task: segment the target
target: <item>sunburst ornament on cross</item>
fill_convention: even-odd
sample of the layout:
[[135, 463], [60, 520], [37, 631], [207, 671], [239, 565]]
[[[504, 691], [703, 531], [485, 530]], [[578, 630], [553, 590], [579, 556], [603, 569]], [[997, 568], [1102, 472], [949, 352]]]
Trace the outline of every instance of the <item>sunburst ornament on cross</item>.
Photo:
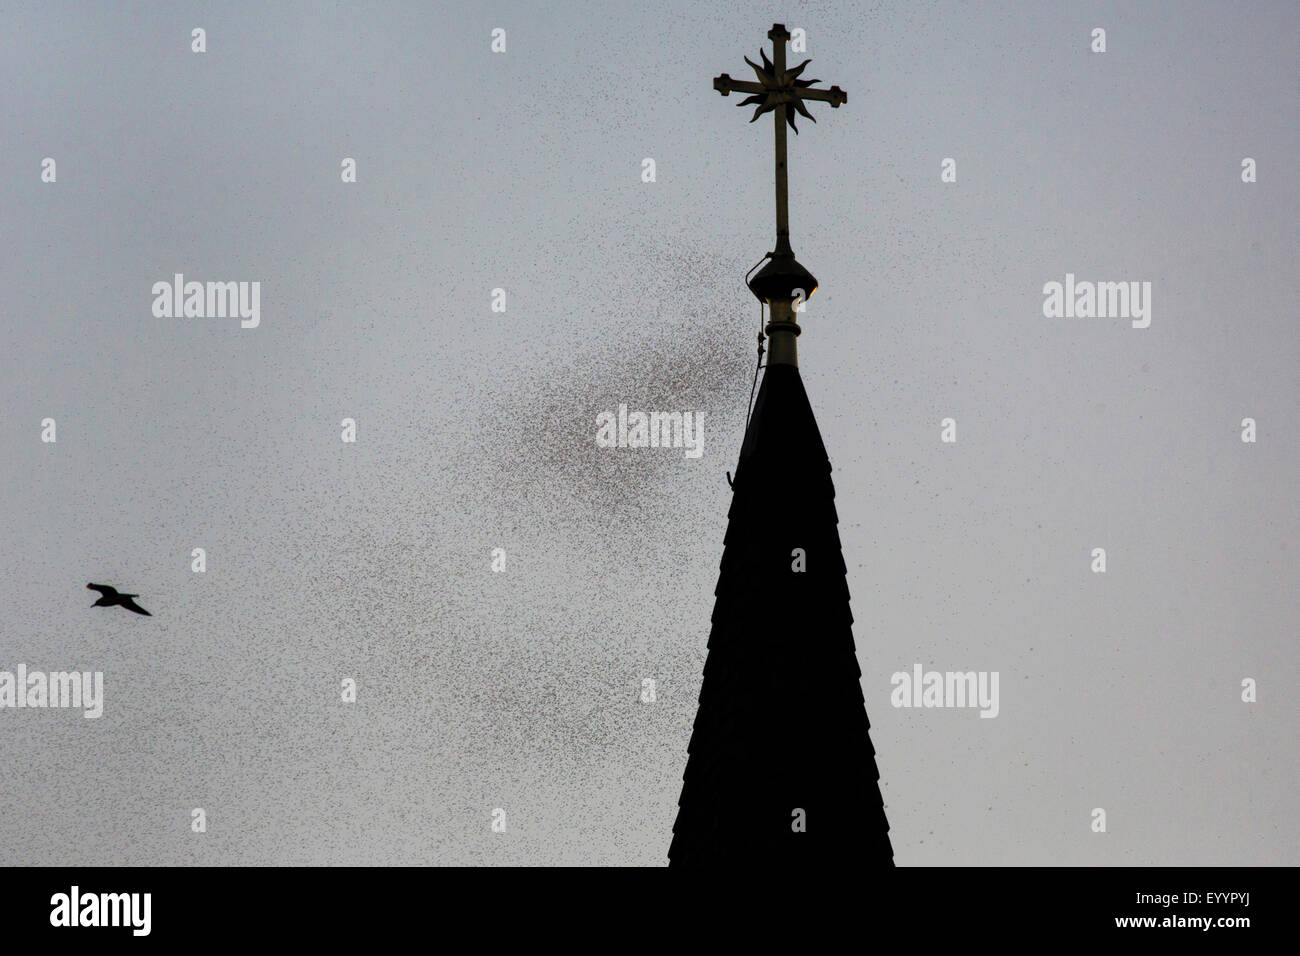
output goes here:
[[797, 132], [795, 112], [815, 122], [804, 101], [828, 102], [834, 109], [847, 102], [847, 94], [836, 85], [826, 89], [813, 89], [818, 80], [805, 80], [800, 78], [810, 59], [791, 69], [786, 69], [786, 44], [792, 36], [782, 24], [774, 24], [768, 35], [773, 44], [772, 60], [761, 50], [762, 67], [745, 57], [758, 77], [758, 82], [735, 80], [725, 73], [713, 79], [713, 88], [725, 96], [738, 92], [751, 94], [737, 105], [756, 107], [750, 123], [769, 111], [774, 115], [775, 151], [776, 247], [767, 257], [769, 261], [748, 283], [752, 293], [772, 308], [772, 320], [765, 329], [772, 341], [769, 363], [797, 364], [794, 339], [800, 332], [796, 319], [796, 299], [801, 303], [813, 294], [817, 287], [816, 279], [795, 259], [789, 239], [787, 154], [787, 126]]
[[[821, 80], [799, 80], [800, 75], [811, 61], [807, 59], [792, 69], [782, 70], [769, 60], [764, 50], [760, 49], [760, 55], [763, 62], [762, 67], [745, 57], [745, 61], [757, 74], [761, 91], [748, 97], [736, 105], [743, 106], [759, 104], [749, 122], [753, 122], [765, 113], [774, 110], [781, 104], [787, 104], [815, 123], [815, 118], [803, 104], [803, 93]], [[812, 98], [819, 98], [814, 94], [825, 92], [834, 109], [847, 97], [837, 86], [827, 91], [811, 90]], [[791, 129], [798, 133], [794, 116], [787, 107], [785, 117]], [[777, 47], [779, 59], [783, 60], [784, 46]], [[732, 88], [741, 89], [741, 85], [732, 81]], [[723, 78], [730, 79], [724, 73]]]

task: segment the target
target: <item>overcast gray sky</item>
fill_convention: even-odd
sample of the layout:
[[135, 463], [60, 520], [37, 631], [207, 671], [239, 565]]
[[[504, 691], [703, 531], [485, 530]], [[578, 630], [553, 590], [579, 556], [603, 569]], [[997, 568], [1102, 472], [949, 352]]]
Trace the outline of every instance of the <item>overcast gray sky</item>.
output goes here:
[[[772, 245], [771, 126], [711, 90], [713, 75], [745, 76], [773, 21], [806, 30], [812, 76], [850, 95], [790, 138], [793, 247], [822, 283], [802, 320], [801, 369], [832, 460], [862, 678], [898, 864], [1298, 864], [1296, 695], [1298, 295], [1296, 175], [1300, 14], [1293, 3], [718, 3], [8, 4], [0, 18], [0, 261], [1, 667], [104, 672], [103, 718], [56, 710], [0, 710], [0, 863], [665, 863], [699, 685], [759, 316], [741, 276]], [[891, 673], [925, 668], [1000, 672], [1000, 714], [890, 707]], [[153, 316], [151, 286], [179, 272], [191, 279], [261, 282], [261, 323]], [[1082, 280], [1152, 282], [1152, 321], [1044, 318], [1042, 286], [1070, 272]], [[596, 447], [595, 415], [618, 407], [703, 413], [705, 453]], [[151, 618], [91, 607], [90, 580], [138, 593]], [[342, 678], [358, 681], [357, 703], [340, 701]], [[1107, 573], [1089, 570], [1094, 547], [1107, 549]], [[206, 809], [208, 833], [190, 832], [194, 807]], [[957, 420], [957, 443], [939, 442], [945, 417]], [[342, 418], [358, 422], [358, 442], [341, 442]], [[1094, 807], [1107, 810], [1107, 833], [1090, 832]], [[207, 549], [207, 572], [189, 570], [194, 547]], [[1092, 28], [1106, 29], [1106, 53], [1090, 52]], [[191, 53], [192, 28], [206, 30], [207, 53]], [[342, 158], [356, 159], [357, 183], [341, 182]], [[658, 682], [653, 705], [638, 700], [643, 678]], [[1242, 679], [1258, 681], [1258, 702], [1241, 701]], [[956, 159], [957, 182], [940, 182], [943, 158]], [[42, 158], [56, 159], [57, 182], [41, 182]], [[41, 442], [42, 419], [56, 419], [57, 443]]]

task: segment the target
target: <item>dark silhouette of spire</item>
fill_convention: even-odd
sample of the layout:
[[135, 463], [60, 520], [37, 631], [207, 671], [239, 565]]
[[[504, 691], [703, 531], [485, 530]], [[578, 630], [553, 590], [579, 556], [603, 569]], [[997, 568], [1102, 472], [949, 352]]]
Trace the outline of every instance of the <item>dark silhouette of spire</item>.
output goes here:
[[[851, 629], [852, 617], [837, 523], [830, 463], [796, 365], [775, 363], [766, 369], [736, 472], [701, 693], [669, 856], [672, 865], [893, 864], [892, 853]], [[800, 571], [796, 549], [802, 549], [805, 570]]]
[[726, 73], [714, 79], [714, 88], [725, 96], [734, 91], [754, 94], [740, 105], [760, 104], [753, 117], [774, 113], [777, 242], [763, 269], [747, 281], [750, 289], [770, 310], [767, 369], [747, 428], [735, 479], [728, 477], [733, 493], [700, 698], [669, 855], [671, 865], [893, 865], [893, 858], [860, 680], [829, 460], [797, 368], [800, 305], [816, 291], [818, 281], [796, 260], [789, 242], [786, 132], [791, 107], [808, 116], [800, 100], [821, 100], [836, 108], [848, 101], [841, 89], [817, 90], [797, 78], [807, 62], [787, 71], [784, 47], [792, 35], [779, 23], [769, 31], [775, 55], [754, 68], [760, 83], [734, 81]]
[[132, 599], [140, 595], [120, 593], [110, 586], [94, 584], [88, 584], [87, 588], [100, 592], [101, 597], [90, 606], [95, 607], [102, 607], [120, 606], [144, 616], [152, 616], [149, 612], [138, 605]]

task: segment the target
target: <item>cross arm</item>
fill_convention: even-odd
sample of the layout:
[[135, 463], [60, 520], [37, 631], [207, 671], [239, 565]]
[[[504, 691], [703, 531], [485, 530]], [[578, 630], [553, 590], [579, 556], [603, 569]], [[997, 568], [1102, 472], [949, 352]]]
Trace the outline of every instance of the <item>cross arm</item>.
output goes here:
[[725, 73], [713, 79], [713, 88], [724, 96], [728, 95], [732, 92], [741, 92], [753, 94], [765, 92], [763, 86], [758, 82], [736, 80]]
[[[758, 82], [737, 80], [725, 73], [713, 79], [713, 88], [725, 97], [732, 92], [738, 92], [750, 94], [759, 94], [770, 92]], [[833, 109], [847, 102], [847, 94], [836, 85], [828, 89], [796, 88], [790, 92], [799, 99], [821, 101], [830, 103]]]
[[847, 102], [847, 94], [837, 86], [833, 86], [826, 90], [807, 88], [798, 89], [795, 94], [801, 99], [829, 102], [834, 109]]

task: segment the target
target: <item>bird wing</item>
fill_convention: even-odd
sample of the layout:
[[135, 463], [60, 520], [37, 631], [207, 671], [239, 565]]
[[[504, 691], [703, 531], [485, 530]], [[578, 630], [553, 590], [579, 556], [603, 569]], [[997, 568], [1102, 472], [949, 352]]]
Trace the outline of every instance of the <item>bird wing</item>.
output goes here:
[[135, 603], [130, 595], [120, 601], [121, 606], [136, 613], [147, 616], [152, 616], [149, 612]]
[[115, 587], [93, 584], [87, 584], [87, 588], [96, 590], [104, 596], [113, 595], [117, 594]]

